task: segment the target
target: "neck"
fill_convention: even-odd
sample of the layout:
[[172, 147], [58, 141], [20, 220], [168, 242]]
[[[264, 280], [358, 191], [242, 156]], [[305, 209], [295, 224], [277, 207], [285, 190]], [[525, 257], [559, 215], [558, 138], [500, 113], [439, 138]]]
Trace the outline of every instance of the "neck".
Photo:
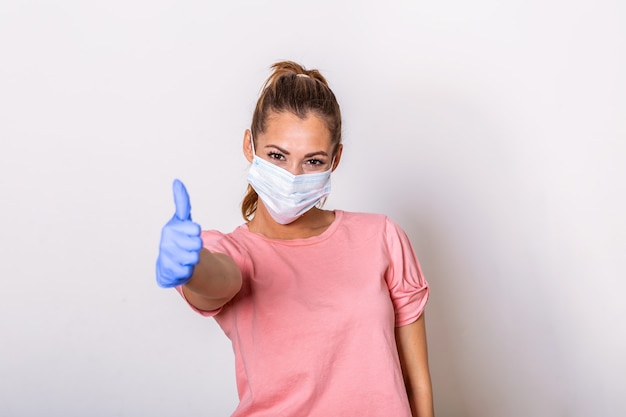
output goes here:
[[331, 225], [335, 216], [333, 211], [322, 210], [315, 207], [308, 211], [291, 223], [284, 225], [277, 223], [271, 216], [263, 204], [262, 200], [259, 199], [254, 218], [247, 224], [250, 231], [261, 234], [269, 238], [286, 240], [313, 237], [321, 234]]

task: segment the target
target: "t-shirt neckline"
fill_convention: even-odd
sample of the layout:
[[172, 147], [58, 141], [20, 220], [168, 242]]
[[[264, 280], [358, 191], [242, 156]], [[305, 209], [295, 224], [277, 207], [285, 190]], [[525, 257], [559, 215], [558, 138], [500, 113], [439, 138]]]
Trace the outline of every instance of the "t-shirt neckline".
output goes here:
[[335, 232], [342, 220], [344, 212], [341, 210], [333, 210], [335, 217], [332, 223], [320, 234], [312, 237], [291, 239], [279, 239], [267, 237], [259, 233], [250, 231], [247, 222], [238, 227], [247, 235], [267, 242], [289, 246], [301, 246], [314, 244], [327, 239]]

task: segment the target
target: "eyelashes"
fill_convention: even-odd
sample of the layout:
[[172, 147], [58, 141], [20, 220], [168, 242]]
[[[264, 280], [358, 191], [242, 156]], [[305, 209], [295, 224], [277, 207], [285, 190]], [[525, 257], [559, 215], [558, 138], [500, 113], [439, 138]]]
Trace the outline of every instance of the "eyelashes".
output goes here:
[[307, 164], [317, 166], [324, 165], [325, 163], [325, 162], [319, 159], [311, 159], [306, 161]]
[[[266, 154], [270, 160], [282, 162], [286, 161], [285, 155], [279, 152], [271, 151]], [[304, 161], [304, 164], [313, 167], [321, 167], [325, 165], [326, 161], [316, 158], [312, 158]]]
[[285, 158], [283, 154], [276, 152], [272, 151], [267, 154], [269, 158], [274, 160], [283, 161], [285, 160]]
[[[285, 155], [279, 152], [271, 151], [267, 153], [268, 158], [277, 161], [286, 161]], [[312, 158], [304, 161], [305, 164], [309, 165], [318, 166], [326, 164], [326, 163], [327, 162], [317, 158]]]

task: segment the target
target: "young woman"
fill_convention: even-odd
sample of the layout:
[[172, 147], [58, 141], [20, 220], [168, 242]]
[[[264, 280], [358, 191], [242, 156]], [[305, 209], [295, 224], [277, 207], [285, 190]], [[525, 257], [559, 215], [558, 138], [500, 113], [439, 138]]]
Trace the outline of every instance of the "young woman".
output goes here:
[[215, 318], [231, 341], [235, 356], [237, 386], [240, 402], [232, 416], [286, 416], [433, 417], [432, 389], [428, 368], [424, 313], [429, 291], [408, 238], [395, 223], [383, 215], [324, 210], [320, 208], [330, 191], [330, 176], [340, 163], [342, 153], [340, 108], [324, 77], [316, 70], [307, 70], [294, 62], [278, 62], [266, 82], [254, 112], [251, 129], [244, 132], [243, 152], [250, 164], [248, 191], [241, 208], [246, 222], [232, 232], [204, 231], [191, 220], [189, 198], [182, 182], [174, 181], [175, 216], [163, 227], [157, 264], [157, 283], [163, 287], [175, 287], [197, 313]]

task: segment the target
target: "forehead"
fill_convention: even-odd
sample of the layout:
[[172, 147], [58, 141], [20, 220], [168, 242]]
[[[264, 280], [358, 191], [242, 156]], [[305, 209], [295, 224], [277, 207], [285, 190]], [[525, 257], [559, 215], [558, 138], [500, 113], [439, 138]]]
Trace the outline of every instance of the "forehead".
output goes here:
[[326, 149], [331, 146], [331, 135], [323, 118], [311, 112], [307, 113], [306, 117], [302, 118], [290, 112], [283, 112], [279, 113], [272, 113], [267, 120], [264, 132], [257, 137], [262, 142], [263, 146], [272, 145], [272, 144], [283, 147], [315, 147], [321, 149]]

